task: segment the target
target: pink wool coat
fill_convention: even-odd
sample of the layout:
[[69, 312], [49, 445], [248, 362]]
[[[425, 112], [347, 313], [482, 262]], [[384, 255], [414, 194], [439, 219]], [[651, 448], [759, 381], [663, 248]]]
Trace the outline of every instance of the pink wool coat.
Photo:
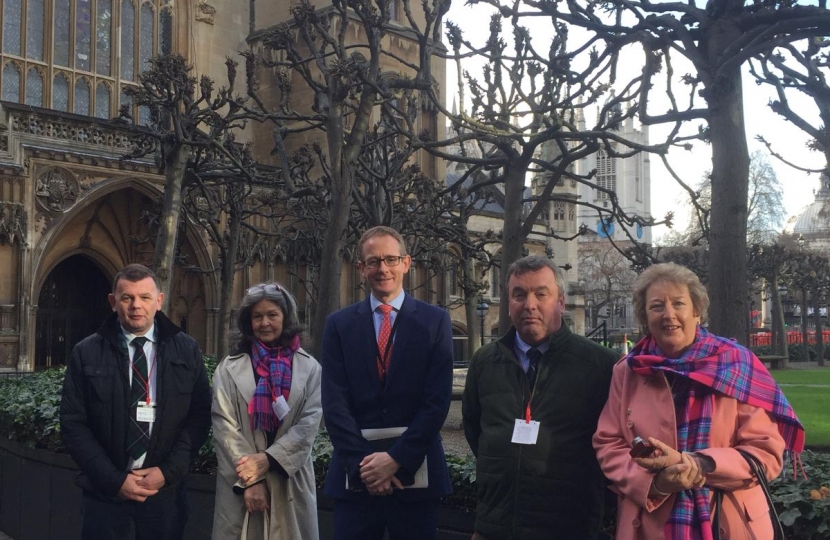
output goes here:
[[[599, 420], [593, 443], [602, 470], [613, 484], [612, 488], [618, 495], [617, 540], [659, 540], [664, 538], [664, 526], [674, 504], [675, 495], [649, 500], [648, 495], [653, 475], [636, 464], [629, 454], [632, 440], [637, 436], [644, 438], [654, 437], [673, 447], [677, 448], [677, 431], [674, 405], [667, 380], [662, 372], [646, 376], [635, 374], [624, 359], [615, 366], [608, 400]], [[717, 395], [714, 402], [709, 448], [701, 452], [714, 460], [715, 471], [707, 475], [707, 487], [724, 490], [721, 530], [722, 538], [733, 540], [766, 540], [772, 538], [772, 528], [766, 500], [762, 490], [752, 476], [747, 461], [733, 448], [740, 448], [754, 455], [766, 468], [768, 478], [772, 479], [780, 473], [785, 444], [771, 416], [763, 409], [738, 402], [733, 398]]]

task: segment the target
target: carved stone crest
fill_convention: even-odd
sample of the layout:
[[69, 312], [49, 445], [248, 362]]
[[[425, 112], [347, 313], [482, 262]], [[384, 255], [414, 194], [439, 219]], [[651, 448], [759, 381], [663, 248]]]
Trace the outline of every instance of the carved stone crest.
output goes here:
[[213, 25], [216, 12], [216, 8], [208, 4], [206, 0], [199, 0], [195, 14], [196, 14], [196, 20], [207, 23]]
[[70, 172], [60, 168], [53, 168], [47, 170], [38, 177], [37, 181], [35, 194], [42, 207], [52, 212], [64, 212], [73, 206], [77, 199], [79, 191], [79, 187], [77, 181]]

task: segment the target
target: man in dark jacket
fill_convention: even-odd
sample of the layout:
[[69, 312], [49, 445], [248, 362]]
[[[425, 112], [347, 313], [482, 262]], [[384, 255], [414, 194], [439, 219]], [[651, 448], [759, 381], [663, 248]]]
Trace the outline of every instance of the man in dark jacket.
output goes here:
[[477, 507], [474, 540], [584, 540], [596, 538], [602, 517], [606, 483], [598, 465], [591, 441], [601, 411], [607, 398], [616, 353], [572, 333], [562, 322], [565, 297], [559, 270], [548, 257], [530, 256], [517, 261], [508, 269], [506, 294], [513, 328], [502, 338], [481, 348], [474, 356], [469, 369], [462, 404], [463, 421], [466, 437], [477, 458]]
[[176, 540], [181, 538], [187, 518], [184, 479], [192, 458], [206, 438], [210, 425], [211, 393], [199, 346], [160, 312], [163, 299], [154, 272], [142, 265], [132, 263], [116, 275], [109, 300], [114, 312], [97, 332], [76, 345], [66, 371], [61, 407], [61, 430], [64, 442], [81, 471], [78, 482], [83, 491], [83, 515], [82, 538], [86, 540], [131, 539], [133, 528], [137, 539]]

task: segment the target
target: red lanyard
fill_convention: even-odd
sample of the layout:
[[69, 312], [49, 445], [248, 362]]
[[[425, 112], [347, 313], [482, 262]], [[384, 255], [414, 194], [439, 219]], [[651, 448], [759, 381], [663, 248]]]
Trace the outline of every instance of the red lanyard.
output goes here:
[[[147, 379], [144, 379], [135, 367], [134, 363], [131, 359], [130, 364], [133, 371], [133, 376], [138, 378], [145, 386], [145, 391], [147, 407], [151, 405], [150, 386], [150, 382], [153, 368], [155, 364], [155, 356], [152, 363], [148, 361], [148, 372]], [[147, 359], [146, 354], [145, 355], [145, 359]]]

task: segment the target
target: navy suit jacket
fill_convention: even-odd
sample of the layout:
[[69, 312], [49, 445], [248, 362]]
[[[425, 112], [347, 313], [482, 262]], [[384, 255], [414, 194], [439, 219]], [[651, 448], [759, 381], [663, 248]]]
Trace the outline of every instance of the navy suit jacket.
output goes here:
[[[324, 420], [334, 448], [324, 490], [330, 497], [342, 499], [370, 496], [360, 480], [359, 462], [375, 450], [361, 434], [360, 429], [408, 426], [407, 430], [387, 451], [400, 466], [397, 476], [404, 485], [411, 483], [413, 475], [427, 458], [428, 488], [394, 490], [401, 500], [421, 500], [445, 496], [452, 490], [439, 432], [449, 411], [452, 387], [452, 332], [448, 312], [407, 295], [396, 318], [396, 330], [386, 382], [381, 382], [377, 367], [377, 347], [371, 307], [368, 299], [331, 314], [327, 319], [322, 344], [322, 397]], [[360, 491], [345, 490], [347, 475], [350, 487], [359, 486]]]

